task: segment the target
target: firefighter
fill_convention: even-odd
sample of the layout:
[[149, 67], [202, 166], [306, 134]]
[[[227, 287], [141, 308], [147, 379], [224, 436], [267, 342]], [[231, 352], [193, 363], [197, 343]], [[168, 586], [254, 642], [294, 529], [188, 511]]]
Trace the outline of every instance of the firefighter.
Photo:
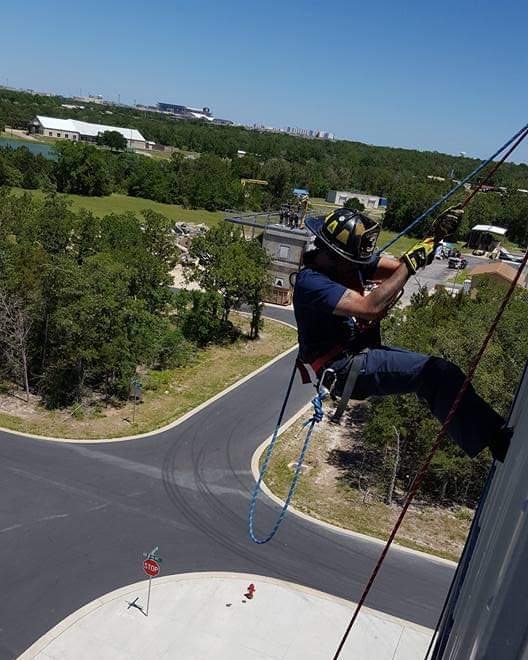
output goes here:
[[[325, 372], [332, 380], [333, 394], [341, 398], [337, 409], [342, 413], [349, 398], [362, 400], [372, 396], [413, 393], [427, 403], [432, 413], [440, 422], [444, 421], [465, 377], [457, 366], [442, 358], [382, 345], [379, 330], [379, 322], [401, 293], [409, 277], [432, 262], [437, 239], [429, 238], [417, 243], [398, 260], [374, 255], [380, 229], [379, 224], [359, 212], [345, 209], [336, 209], [323, 218], [306, 218], [306, 226], [315, 236], [315, 248], [305, 253], [303, 267], [296, 277], [293, 299], [299, 339], [299, 357], [302, 362], [311, 365], [318, 378]], [[472, 458], [488, 446], [496, 460], [504, 461], [511, 433], [500, 416], [478, 395], [470, 384], [448, 429], [448, 435]], [[451, 227], [458, 222], [461, 212], [450, 210], [438, 217], [437, 227]], [[373, 291], [365, 295], [366, 281], [380, 282]]]

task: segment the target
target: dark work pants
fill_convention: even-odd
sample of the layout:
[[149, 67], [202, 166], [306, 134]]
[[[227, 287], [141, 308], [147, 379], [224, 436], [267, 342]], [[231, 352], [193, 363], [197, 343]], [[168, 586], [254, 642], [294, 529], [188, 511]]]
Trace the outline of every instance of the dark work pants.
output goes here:
[[[464, 379], [464, 374], [457, 366], [446, 360], [396, 348], [382, 347], [370, 349], [366, 354], [364, 365], [351, 398], [364, 399], [371, 396], [414, 393], [427, 403], [432, 413], [440, 422], [444, 421]], [[490, 440], [505, 422], [476, 392], [470, 384], [447, 430], [449, 437], [455, 442], [472, 458], [489, 444]], [[336, 370], [342, 365], [335, 363]]]

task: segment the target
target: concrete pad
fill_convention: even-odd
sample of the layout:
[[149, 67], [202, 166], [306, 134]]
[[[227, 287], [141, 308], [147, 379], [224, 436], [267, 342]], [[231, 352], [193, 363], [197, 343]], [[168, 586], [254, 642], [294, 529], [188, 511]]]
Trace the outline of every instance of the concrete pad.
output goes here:
[[[82, 660], [95, 657], [99, 660], [165, 660], [176, 658], [195, 660], [316, 660], [332, 657], [353, 612], [354, 604], [305, 587], [267, 577], [230, 573], [191, 573], [153, 579], [149, 615], [128, 604], [139, 596], [138, 605], [146, 607], [148, 580], [140, 582], [107, 594], [74, 613], [46, 634], [21, 656], [18, 660]], [[421, 660], [424, 656], [432, 634], [430, 630], [364, 607], [341, 655], [342, 660]], [[244, 595], [251, 581], [256, 587], [254, 598], [249, 600]]]

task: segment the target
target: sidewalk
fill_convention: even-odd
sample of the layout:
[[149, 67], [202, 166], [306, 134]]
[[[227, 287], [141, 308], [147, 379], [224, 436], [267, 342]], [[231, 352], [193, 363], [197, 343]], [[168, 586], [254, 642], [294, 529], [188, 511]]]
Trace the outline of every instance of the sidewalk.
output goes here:
[[[142, 581], [106, 595], [74, 613], [46, 634], [21, 656], [18, 660], [93, 660], [238, 660], [324, 660], [332, 657], [354, 610], [352, 603], [300, 586], [270, 578], [234, 573], [190, 573], [153, 579], [149, 613], [148, 618], [139, 608], [128, 605], [138, 596], [137, 605], [146, 606], [148, 580]], [[424, 657], [432, 631], [364, 607], [341, 655], [341, 660], [420, 660]], [[249, 600], [244, 595], [251, 582], [257, 587], [253, 599]]]

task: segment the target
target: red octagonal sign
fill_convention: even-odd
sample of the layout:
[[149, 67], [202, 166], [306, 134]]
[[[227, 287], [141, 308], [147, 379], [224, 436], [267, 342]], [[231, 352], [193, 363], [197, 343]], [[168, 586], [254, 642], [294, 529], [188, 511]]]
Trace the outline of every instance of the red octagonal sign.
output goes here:
[[145, 559], [143, 562], [143, 569], [146, 574], [150, 577], [155, 577], [159, 574], [160, 570], [160, 565], [155, 560], [151, 559]]

